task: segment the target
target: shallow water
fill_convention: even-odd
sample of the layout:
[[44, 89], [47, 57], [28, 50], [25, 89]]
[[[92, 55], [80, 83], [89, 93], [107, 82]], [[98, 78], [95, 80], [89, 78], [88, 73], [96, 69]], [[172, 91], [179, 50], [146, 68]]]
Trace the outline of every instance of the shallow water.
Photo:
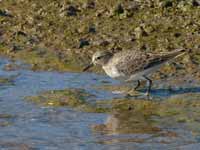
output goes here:
[[[10, 149], [57, 150], [74, 150], [83, 150], [94, 149], [100, 150], [104, 149], [108, 150], [139, 149], [162, 149], [160, 148], [171, 149], [177, 148], [186, 149], [197, 149], [199, 146], [199, 136], [179, 125], [172, 127], [165, 126], [161, 128], [163, 129], [152, 131], [148, 122], [135, 132], [135, 129], [129, 129], [129, 123], [133, 122], [129, 119], [125, 122], [113, 114], [95, 113], [88, 113], [77, 111], [71, 108], [65, 107], [46, 107], [33, 104], [24, 100], [26, 96], [36, 95], [40, 92], [44, 91], [61, 89], [72, 88], [84, 89], [89, 93], [94, 95], [94, 100], [98, 100], [111, 99], [123, 97], [123, 95], [118, 94], [114, 94], [110, 91], [95, 89], [94, 86], [99, 86], [104, 83], [111, 85], [119, 85], [118, 81], [113, 80], [106, 76], [87, 73], [80, 74], [76, 73], [41, 72], [35, 72], [24, 69], [19, 69], [15, 71], [4, 71], [3, 68], [5, 64], [10, 62], [6, 59], [0, 59], [0, 77], [8, 77], [16, 76], [12, 80], [12, 84], [4, 84], [0, 85], [0, 126], [1, 130], [0, 135], [0, 149], [6, 150]], [[172, 92], [169, 92], [165, 90], [153, 90], [153, 94], [156, 96], [168, 96], [179, 93], [196, 92], [200, 91], [198, 87], [194, 88], [195, 89], [190, 88], [183, 90], [176, 90]], [[102, 132], [91, 128], [95, 125], [109, 124], [113, 123], [108, 132]], [[118, 127], [125, 124], [129, 134], [121, 132]]]

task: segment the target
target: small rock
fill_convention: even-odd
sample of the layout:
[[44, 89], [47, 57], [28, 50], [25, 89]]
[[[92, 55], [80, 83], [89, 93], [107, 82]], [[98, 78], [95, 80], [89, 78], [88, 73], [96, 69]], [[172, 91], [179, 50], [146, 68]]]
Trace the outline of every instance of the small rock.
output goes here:
[[80, 34], [83, 33], [87, 32], [88, 28], [87, 30], [86, 27], [82, 25], [83, 26], [81, 26], [74, 30], [76, 31], [76, 32]]
[[28, 35], [24, 32], [22, 31], [18, 31], [14, 33], [14, 35], [21, 36], [26, 36]]
[[134, 28], [136, 29], [134, 30], [136, 38], [138, 39], [144, 36], [147, 36], [147, 34], [143, 28], [144, 27], [136, 27], [138, 28]]
[[193, 1], [180, 1], [177, 6], [179, 8], [183, 11], [187, 11], [191, 8], [189, 7], [193, 5], [192, 2]]
[[140, 5], [138, 5], [135, 3], [128, 5], [126, 9], [125, 10], [126, 16], [128, 17], [132, 17], [136, 11], [138, 11], [140, 7]]
[[140, 8], [140, 4], [136, 1], [134, 1], [128, 5], [127, 10], [130, 11], [135, 11], [139, 9]]
[[29, 44], [38, 44], [40, 41], [37, 37], [33, 36], [29, 38], [28, 43]]
[[20, 46], [16, 44], [12, 44], [10, 48], [7, 52], [7, 53], [14, 52], [18, 51], [22, 49], [21, 46]]
[[147, 25], [143, 24], [142, 27], [147, 34], [149, 34], [153, 32], [154, 30], [155, 32], [155, 30], [152, 25]]
[[144, 44], [142, 45], [140, 45], [140, 50], [145, 51], [149, 50], [148, 49], [148, 46]]
[[195, 6], [200, 6], [200, 0], [192, 0], [192, 5]]
[[100, 46], [106, 47], [107, 46], [111, 43], [105, 40], [104, 41], [100, 42]]
[[7, 17], [13, 17], [13, 15], [11, 15], [8, 11], [2, 10], [0, 10], [0, 16]]
[[0, 37], [4, 35], [3, 34], [6, 32], [2, 29], [0, 29]]
[[90, 25], [89, 28], [89, 33], [96, 33], [96, 29], [94, 25]]
[[173, 35], [177, 38], [181, 36], [181, 33], [176, 33]]
[[80, 39], [79, 42], [79, 48], [84, 48], [82, 47], [86, 46], [90, 45], [89, 41], [85, 39]]
[[118, 14], [123, 14], [124, 13], [124, 9], [122, 5], [120, 3], [115, 10], [115, 13]]
[[32, 64], [31, 65], [31, 70], [34, 71], [38, 70], [38, 64], [34, 63]]
[[70, 16], [76, 16], [78, 14], [76, 13], [80, 11], [77, 9], [77, 7], [71, 5], [66, 9], [67, 11], [67, 15]]
[[97, 11], [95, 15], [96, 17], [100, 17], [104, 15], [105, 13], [106, 15], [106, 11], [107, 10], [101, 9]]
[[173, 1], [171, 0], [166, 0], [161, 2], [160, 1], [159, 6], [163, 8], [172, 7], [173, 5]]
[[91, 0], [89, 1], [88, 2], [83, 4], [83, 8], [88, 9], [94, 9], [96, 4], [95, 3], [95, 2]]

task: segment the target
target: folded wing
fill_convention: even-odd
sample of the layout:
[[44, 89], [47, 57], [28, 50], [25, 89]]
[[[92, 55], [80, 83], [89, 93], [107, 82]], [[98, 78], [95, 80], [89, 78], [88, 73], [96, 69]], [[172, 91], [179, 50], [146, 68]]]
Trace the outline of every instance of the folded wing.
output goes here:
[[[145, 70], [162, 64], [169, 61], [170, 60], [183, 54], [187, 51], [182, 49], [180, 50], [178, 50], [171, 52], [163, 54], [156, 54], [148, 53], [137, 51], [129, 51], [120, 53], [117, 55], [122, 55], [124, 56], [117, 60], [116, 65], [116, 66], [119, 71], [120, 72], [127, 75], [131, 75]], [[131, 55], [129, 54], [132, 53]]]

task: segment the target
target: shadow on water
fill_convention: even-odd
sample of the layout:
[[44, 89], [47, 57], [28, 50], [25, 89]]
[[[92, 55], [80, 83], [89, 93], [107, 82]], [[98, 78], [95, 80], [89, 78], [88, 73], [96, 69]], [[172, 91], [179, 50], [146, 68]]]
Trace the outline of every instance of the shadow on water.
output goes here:
[[[172, 96], [177, 95], [191, 93], [200, 93], [200, 87], [182, 87], [182, 88], [166, 89], [152, 89], [151, 91], [151, 95], [157, 97], [161, 99], [165, 99]], [[140, 90], [140, 92], [144, 93], [147, 91], [145, 90]]]

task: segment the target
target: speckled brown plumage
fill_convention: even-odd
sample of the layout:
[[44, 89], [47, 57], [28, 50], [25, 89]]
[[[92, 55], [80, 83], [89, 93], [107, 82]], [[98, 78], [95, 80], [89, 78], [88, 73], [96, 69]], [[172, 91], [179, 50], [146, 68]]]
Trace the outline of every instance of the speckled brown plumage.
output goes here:
[[179, 50], [163, 54], [156, 54], [143, 52], [139, 51], [134, 51], [125, 51], [117, 53], [110, 59], [109, 63], [111, 63], [114, 65], [115, 65], [119, 72], [123, 73], [127, 76], [129, 76], [131, 75], [142, 71], [159, 65], [166, 62], [180, 54], [186, 51], [184, 50]]

